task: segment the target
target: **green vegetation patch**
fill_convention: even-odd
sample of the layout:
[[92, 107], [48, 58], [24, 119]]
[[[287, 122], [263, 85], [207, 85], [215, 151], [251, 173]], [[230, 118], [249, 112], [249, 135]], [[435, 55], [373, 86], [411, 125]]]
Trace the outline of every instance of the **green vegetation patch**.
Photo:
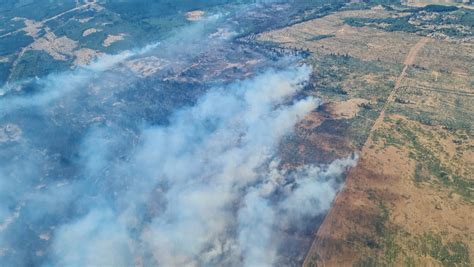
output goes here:
[[426, 233], [419, 238], [419, 249], [422, 255], [429, 256], [435, 259], [440, 262], [444, 266], [470, 266], [469, 247], [462, 242], [458, 241], [444, 243], [442, 239], [439, 235], [431, 233]]
[[[390, 214], [390, 210], [380, 200], [373, 192], [368, 192], [369, 198], [377, 204], [379, 212], [378, 216], [375, 216], [372, 222], [374, 229], [370, 234], [365, 234], [349, 233], [347, 240], [358, 252], [361, 256], [359, 260], [352, 265], [356, 267], [377, 266], [396, 266], [403, 262], [404, 266], [411, 267], [417, 266], [415, 260], [414, 255], [426, 257], [430, 257], [437, 261], [443, 266], [471, 266], [471, 260], [469, 254], [469, 246], [458, 240], [454, 240], [446, 242], [440, 235], [428, 232], [418, 236], [412, 237], [401, 228], [390, 224], [389, 220]], [[405, 245], [402, 247], [401, 242]]]
[[17, 53], [24, 47], [29, 45], [30, 44], [34, 41], [33, 38], [27, 35], [23, 32], [19, 32], [9, 36], [6, 38], [0, 38], [0, 56], [4, 56], [12, 54]]
[[11, 64], [9, 63], [0, 63], [0, 85], [2, 85], [8, 78], [10, 72]]
[[[369, 100], [375, 98], [380, 100], [365, 104], [360, 106], [358, 114], [354, 117], [350, 119], [339, 120], [339, 124], [343, 123], [347, 124], [345, 136], [350, 140], [355, 148], [360, 148], [365, 142], [367, 138], [369, 130], [376, 119], [391, 89], [394, 86], [392, 81], [400, 67], [397, 65], [376, 61], [365, 61], [346, 55], [329, 54], [320, 56], [316, 55], [307, 58], [307, 63], [313, 66], [314, 71], [312, 76], [310, 85], [304, 93], [322, 98], [326, 101], [344, 101], [353, 98], [361, 98]], [[368, 82], [360, 77], [367, 76], [373, 77], [377, 81], [376, 83]]]
[[421, 8], [417, 11], [435, 12], [449, 12], [453, 11], [458, 10], [458, 7], [454, 6], [436, 5], [428, 5], [426, 6]]
[[20, 80], [26, 78], [38, 76], [44, 76], [52, 72], [64, 70], [68, 69], [71, 65], [71, 63], [67, 61], [60, 61], [56, 60], [50, 55], [43, 51], [32, 50], [25, 52], [18, 62], [17, 66], [11, 75], [12, 80]]
[[383, 148], [390, 147], [388, 146], [393, 146], [399, 148], [401, 148], [405, 143], [406, 142], [402, 139], [393, 135], [388, 129], [378, 129], [374, 130], [372, 135], [371, 137], [374, 142], [375, 143], [379, 143], [378, 142], [383, 140], [384, 144]]
[[[354, 18], [352, 17], [344, 19], [344, 22], [349, 25], [355, 27], [374, 26], [374, 27], [383, 29], [387, 31], [402, 31], [409, 32], [413, 33], [418, 31], [418, 28], [413, 25], [409, 23], [409, 16], [404, 17], [394, 18]], [[379, 26], [383, 24], [385, 26]]]
[[[388, 95], [393, 85], [389, 77], [393, 72], [398, 70], [398, 67], [393, 65], [385, 65], [384, 63], [376, 61], [365, 61], [346, 55], [329, 54], [331, 55], [313, 57], [307, 58], [307, 63], [313, 66], [314, 71], [311, 81], [314, 88], [313, 89], [320, 93], [323, 98], [334, 100], [346, 100], [353, 97], [369, 99], [376, 95], [384, 98]], [[361, 80], [359, 77], [370, 74], [375, 75], [384, 75], [380, 78], [380, 82], [376, 85], [369, 84]]]
[[25, 0], [21, 1], [15, 0], [2, 0], [0, 7], [0, 14], [9, 19], [16, 17], [24, 17], [30, 19], [36, 20], [40, 20], [51, 17], [71, 9], [76, 6], [76, 0]]
[[360, 252], [361, 258], [352, 265], [357, 267], [368, 266], [392, 266], [403, 253], [402, 247], [397, 243], [397, 236], [399, 232], [399, 228], [389, 223], [390, 213], [389, 208], [376, 196], [374, 192], [368, 192], [369, 198], [377, 204], [378, 212], [371, 221], [373, 230], [368, 234], [349, 233], [347, 240], [350, 243]]
[[367, 18], [353, 17], [345, 18], [345, 23], [354, 27], [362, 27], [367, 26], [392, 32], [395, 31], [400, 31], [412, 33], [418, 33], [424, 35], [428, 35], [434, 33], [440, 33], [450, 37], [462, 38], [464, 37], [473, 36], [474, 15], [474, 11], [469, 9], [459, 9], [454, 6], [430, 5], [425, 7], [403, 11], [409, 15], [381, 18]]
[[417, 184], [423, 181], [431, 181], [431, 178], [436, 178], [436, 181], [446, 187], [450, 188], [469, 202], [474, 203], [474, 180], [462, 176], [441, 162], [432, 149], [422, 144], [417, 134], [423, 133], [423, 129], [413, 129], [405, 122], [398, 120], [395, 127], [394, 127], [403, 140], [408, 143], [411, 149], [409, 156], [414, 159], [417, 163], [414, 176], [414, 180]]
[[335, 35], [333, 34], [324, 34], [320, 35], [317, 35], [312, 37], [307, 40], [308, 41], [317, 41], [329, 38], [335, 37]]

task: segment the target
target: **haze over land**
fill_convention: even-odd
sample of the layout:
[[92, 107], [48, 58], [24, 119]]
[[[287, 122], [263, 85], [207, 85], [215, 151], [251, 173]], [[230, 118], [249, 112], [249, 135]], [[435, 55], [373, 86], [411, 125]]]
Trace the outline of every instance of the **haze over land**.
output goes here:
[[474, 248], [473, 207], [474, 168], [473, 135], [473, 11], [455, 2], [447, 6], [391, 1], [147, 1], [7, 1], [0, 4], [0, 266], [398, 266], [471, 266]]

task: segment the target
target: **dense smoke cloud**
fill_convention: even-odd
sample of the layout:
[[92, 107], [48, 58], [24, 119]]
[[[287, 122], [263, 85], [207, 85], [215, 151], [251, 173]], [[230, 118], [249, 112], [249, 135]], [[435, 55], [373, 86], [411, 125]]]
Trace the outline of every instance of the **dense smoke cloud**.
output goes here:
[[[231, 85], [227, 88], [212, 90], [200, 99], [196, 105], [179, 111], [173, 115], [170, 126], [144, 127], [138, 147], [132, 153], [132, 158], [115, 166], [108, 166], [107, 156], [110, 137], [104, 138], [104, 130], [93, 133], [84, 142], [82, 153], [85, 157], [84, 169], [90, 177], [107, 166], [111, 174], [100, 179], [110, 179], [112, 184], [121, 183], [123, 187], [109, 203], [104, 199], [99, 201], [99, 206], [90, 206], [88, 214], [74, 222], [61, 226], [56, 230], [53, 245], [55, 265], [100, 265], [129, 266], [134, 257], [142, 258], [149, 254], [153, 258], [145, 260], [164, 266], [186, 266], [221, 264], [253, 266], [268, 266], [275, 263], [279, 243], [278, 232], [304, 223], [305, 219], [321, 214], [327, 210], [340, 184], [337, 180], [347, 168], [354, 165], [354, 159], [339, 160], [327, 167], [304, 166], [292, 171], [279, 170], [276, 154], [277, 143], [286, 135], [290, 134], [295, 124], [306, 114], [318, 106], [319, 101], [311, 97], [286, 104], [308, 78], [309, 68], [303, 66], [279, 72], [269, 71], [253, 79]], [[136, 237], [130, 233], [137, 231]]]
[[[206, 47], [211, 50], [212, 43], [226, 40], [204, 38], [210, 35], [219, 18], [215, 17], [184, 29], [168, 40], [146, 48], [100, 59], [90, 66], [32, 81], [37, 91], [23, 95], [24, 83], [3, 86], [0, 101], [0, 266], [11, 266], [262, 266], [279, 265], [279, 252], [285, 244], [285, 235], [309, 227], [307, 221], [326, 212], [340, 187], [342, 174], [356, 162], [355, 158], [340, 159], [327, 166], [307, 165], [286, 169], [280, 164], [278, 147], [283, 138], [292, 134], [295, 126], [304, 116], [318, 107], [321, 101], [313, 97], [295, 98], [309, 79], [311, 69], [304, 65], [268, 69], [244, 80], [210, 88], [202, 95], [185, 107], [176, 109], [167, 119], [168, 123], [157, 123], [142, 119], [144, 96], [134, 103], [134, 96], [161, 90], [159, 84], [133, 91], [116, 68], [127, 60], [150, 53], [165, 60], [174, 57], [183, 65]], [[182, 41], [193, 45], [183, 51], [176, 50], [176, 44]]]

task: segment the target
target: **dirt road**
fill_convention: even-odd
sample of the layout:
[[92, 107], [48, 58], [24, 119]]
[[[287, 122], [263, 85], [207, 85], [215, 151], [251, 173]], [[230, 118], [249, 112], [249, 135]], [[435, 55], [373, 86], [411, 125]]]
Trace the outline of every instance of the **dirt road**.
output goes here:
[[[402, 82], [405, 77], [407, 73], [408, 68], [413, 64], [420, 49], [424, 47], [428, 43], [430, 39], [426, 37], [423, 37], [411, 48], [409, 52], [404, 61], [404, 66], [401, 73], [397, 79], [394, 87], [390, 93], [379, 115], [375, 121], [368, 135], [367, 140], [371, 137], [373, 130], [377, 128], [383, 120], [385, 116], [385, 112], [388, 106], [395, 100], [398, 90], [401, 86]], [[366, 145], [366, 141], [363, 147]]]

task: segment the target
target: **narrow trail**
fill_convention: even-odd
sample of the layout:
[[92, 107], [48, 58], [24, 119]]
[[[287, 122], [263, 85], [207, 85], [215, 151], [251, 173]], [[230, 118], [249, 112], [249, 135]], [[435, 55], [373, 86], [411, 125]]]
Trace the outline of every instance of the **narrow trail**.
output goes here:
[[[363, 149], [367, 147], [367, 143], [371, 136], [373, 131], [382, 123], [385, 115], [385, 112], [389, 105], [395, 100], [398, 90], [402, 87], [401, 85], [403, 80], [407, 74], [407, 70], [414, 62], [419, 51], [429, 42], [430, 38], [423, 37], [411, 48], [404, 61], [404, 66], [400, 74], [397, 79], [394, 87], [390, 93], [379, 115], [375, 121], [368, 134], [367, 139], [361, 149], [361, 154], [363, 154]], [[329, 236], [331, 231], [330, 227], [332, 227], [326, 223], [324, 223], [328, 221], [326, 219], [331, 216], [331, 213], [336, 214], [332, 209], [328, 213], [326, 218], [320, 226], [318, 230], [317, 234], [309, 250], [303, 263], [303, 266], [310, 266], [311, 256], [315, 253], [317, 249], [321, 244], [322, 240], [318, 240], [317, 236]], [[334, 200], [334, 203], [338, 202], [338, 198], [340, 198], [341, 191]], [[324, 267], [324, 261], [323, 264]]]
[[29, 47], [29, 46], [22, 48], [20, 52], [13, 63], [10, 69], [10, 72], [6, 81], [7, 85], [10, 82], [13, 76], [17, 66], [20, 60]]

